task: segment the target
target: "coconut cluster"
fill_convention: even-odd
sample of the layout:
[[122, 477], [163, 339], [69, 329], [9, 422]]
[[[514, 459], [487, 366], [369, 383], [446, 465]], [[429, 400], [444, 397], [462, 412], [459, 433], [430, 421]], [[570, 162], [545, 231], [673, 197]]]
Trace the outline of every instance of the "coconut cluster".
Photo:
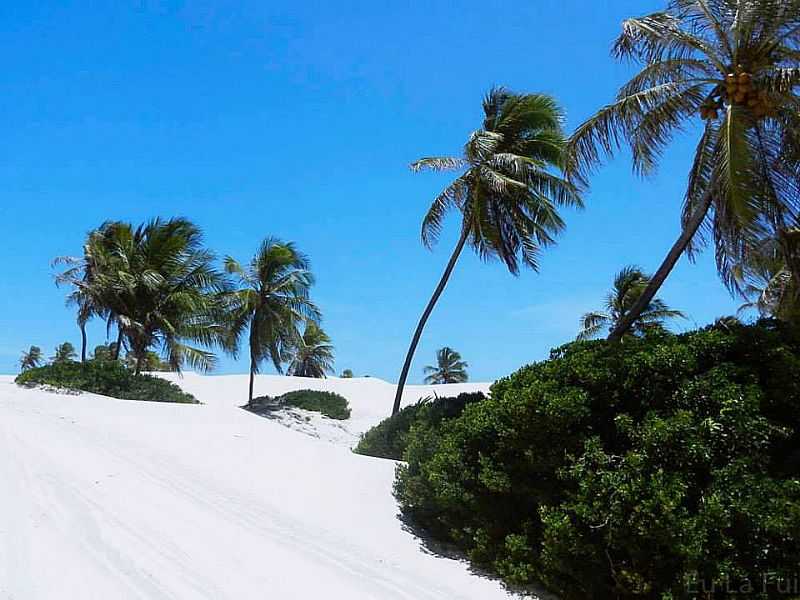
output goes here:
[[718, 118], [719, 112], [727, 104], [737, 105], [749, 108], [755, 117], [773, 116], [775, 112], [770, 100], [769, 95], [764, 89], [760, 89], [754, 83], [752, 74], [743, 69], [740, 65], [735, 71], [726, 75], [724, 87], [720, 86], [704, 103], [699, 110], [701, 118], [705, 120], [714, 120]]

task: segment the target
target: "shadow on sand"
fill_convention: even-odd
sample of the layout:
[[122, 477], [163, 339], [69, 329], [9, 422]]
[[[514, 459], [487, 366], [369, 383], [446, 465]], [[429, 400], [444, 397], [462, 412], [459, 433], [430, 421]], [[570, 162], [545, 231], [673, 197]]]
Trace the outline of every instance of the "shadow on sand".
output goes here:
[[406, 515], [400, 513], [396, 516], [402, 524], [402, 529], [413, 536], [420, 544], [421, 550], [426, 554], [458, 561], [467, 565], [470, 572], [476, 576], [497, 582], [510, 593], [521, 600], [559, 600], [556, 596], [534, 584], [523, 586], [509, 584], [503, 581], [496, 575], [469, 562], [463, 552], [453, 545], [433, 538], [428, 532]]

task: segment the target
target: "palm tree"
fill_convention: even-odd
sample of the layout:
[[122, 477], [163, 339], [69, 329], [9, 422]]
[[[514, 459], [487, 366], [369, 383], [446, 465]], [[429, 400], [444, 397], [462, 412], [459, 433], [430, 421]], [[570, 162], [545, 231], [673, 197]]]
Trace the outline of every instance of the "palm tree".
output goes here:
[[799, 207], [794, 172], [800, 158], [800, 98], [797, 94], [800, 70], [800, 0], [671, 0], [664, 11], [626, 21], [613, 49], [614, 57], [639, 63], [643, 69], [621, 88], [616, 99], [579, 127], [570, 140], [569, 174], [573, 181], [583, 182], [590, 171], [605, 157], [627, 144], [632, 152], [634, 171], [643, 174], [652, 173], [674, 133], [691, 127], [691, 119], [699, 116], [703, 125], [689, 177], [682, 216], [682, 232], [637, 301], [611, 332], [609, 339], [619, 340], [648, 306], [684, 251], [695, 252], [704, 241], [697, 231], [704, 225], [715, 243], [720, 271], [726, 270], [726, 250], [760, 234], [764, 220], [780, 219]]
[[37, 346], [32, 345], [28, 351], [23, 352], [20, 361], [20, 366], [22, 371], [28, 371], [26, 370], [37, 368], [41, 366], [44, 360], [41, 349]]
[[341, 374], [340, 378], [353, 378], [354, 376], [353, 371], [350, 369], [344, 369]]
[[77, 356], [74, 346], [69, 342], [64, 342], [56, 347], [54, 356], [51, 358], [51, 362], [55, 364], [74, 361]]
[[756, 310], [761, 316], [775, 318], [788, 321], [800, 321], [800, 228], [790, 229], [766, 237], [753, 246], [744, 248], [738, 262], [733, 265], [728, 282], [730, 288], [746, 300], [738, 311]]
[[[228, 288], [225, 276], [213, 267], [214, 255], [203, 247], [201, 231], [186, 219], [177, 218], [168, 220], [155, 219], [134, 229], [129, 224], [115, 224], [110, 244], [110, 255], [114, 258], [94, 275], [100, 303], [113, 316], [121, 335], [119, 342], [125, 341], [135, 359], [135, 373], [140, 373], [151, 349], [159, 347], [171, 369], [179, 372], [185, 364], [201, 370], [213, 368], [215, 357], [206, 347], [224, 344], [227, 337], [224, 318], [224, 299]], [[206, 348], [190, 346], [189, 342], [198, 343]], [[122, 344], [118, 343], [115, 350], [117, 357]]]
[[302, 377], [323, 378], [329, 373], [333, 373], [334, 351], [330, 338], [315, 322], [310, 321], [306, 323], [304, 332], [292, 350], [292, 357], [287, 371], [289, 375]]
[[400, 375], [392, 414], [398, 413], [403, 390], [416, 348], [427, 320], [446, 285], [466, 243], [483, 259], [499, 258], [513, 275], [518, 274], [520, 262], [534, 270], [538, 270], [538, 260], [541, 248], [554, 243], [554, 236], [564, 228], [557, 206], [582, 206], [576, 187], [552, 172], [563, 166], [565, 142], [561, 126], [563, 118], [560, 109], [551, 97], [540, 94], [515, 94], [502, 88], [495, 88], [488, 93], [483, 102], [484, 119], [481, 127], [470, 135], [461, 157], [428, 157], [411, 164], [412, 170], [454, 171], [460, 174], [434, 200], [423, 220], [422, 241], [429, 248], [437, 242], [447, 211], [454, 209], [462, 215], [459, 239], [442, 276], [417, 325]]
[[448, 347], [443, 347], [436, 352], [436, 358], [437, 362], [436, 366], [428, 366], [424, 367], [424, 371], [427, 375], [424, 380], [426, 384], [438, 384], [463, 383], [468, 381], [468, 375], [466, 369], [469, 365], [462, 360], [459, 353]]
[[77, 321], [81, 334], [81, 361], [85, 363], [87, 356], [87, 342], [86, 325], [93, 316], [100, 316], [108, 319], [108, 328], [114, 320], [100, 299], [100, 291], [97, 286], [96, 274], [109, 262], [110, 238], [116, 230], [116, 224], [107, 222], [97, 229], [90, 232], [84, 244], [82, 257], [62, 256], [56, 257], [52, 262], [52, 266], [64, 265], [65, 269], [54, 277], [57, 286], [68, 285], [73, 288], [67, 299], [67, 304], [77, 306]]
[[[626, 266], [615, 276], [612, 291], [606, 296], [605, 310], [586, 313], [581, 317], [581, 329], [577, 339], [582, 340], [590, 339], [597, 336], [604, 328], [614, 329], [627, 314], [646, 288], [650, 278], [638, 266]], [[662, 329], [666, 320], [674, 318], [686, 318], [682, 312], [669, 308], [665, 302], [655, 297], [644, 309], [633, 323], [629, 331], [637, 335], [643, 335], [647, 330]]]
[[225, 260], [225, 270], [239, 279], [239, 288], [232, 293], [229, 325], [231, 340], [228, 347], [235, 353], [246, 330], [249, 330], [250, 379], [249, 383], [248, 404], [252, 404], [255, 373], [259, 371], [260, 363], [269, 357], [277, 372], [282, 373], [282, 364], [288, 360], [291, 349], [296, 346], [300, 337], [298, 328], [301, 323], [310, 320], [320, 320], [319, 310], [309, 298], [310, 289], [314, 282], [308, 258], [297, 250], [294, 244], [280, 241], [274, 238], [266, 238], [246, 268], [229, 256]]

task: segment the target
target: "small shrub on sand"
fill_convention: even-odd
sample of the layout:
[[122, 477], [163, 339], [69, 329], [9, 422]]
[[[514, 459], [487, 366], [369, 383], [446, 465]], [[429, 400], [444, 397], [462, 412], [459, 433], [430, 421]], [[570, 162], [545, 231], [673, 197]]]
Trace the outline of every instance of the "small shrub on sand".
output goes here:
[[350, 417], [351, 411], [345, 398], [338, 394], [332, 392], [311, 390], [299, 390], [285, 393], [277, 399], [278, 405], [290, 406], [306, 410], [318, 412], [332, 419], [341, 420], [345, 420]]
[[120, 399], [185, 403], [198, 403], [194, 397], [184, 392], [176, 385], [160, 378], [148, 375], [136, 375], [118, 361], [90, 360], [83, 363], [75, 362], [60, 362], [25, 371], [16, 378], [16, 383], [23, 386], [47, 386], [59, 389], [94, 393]]

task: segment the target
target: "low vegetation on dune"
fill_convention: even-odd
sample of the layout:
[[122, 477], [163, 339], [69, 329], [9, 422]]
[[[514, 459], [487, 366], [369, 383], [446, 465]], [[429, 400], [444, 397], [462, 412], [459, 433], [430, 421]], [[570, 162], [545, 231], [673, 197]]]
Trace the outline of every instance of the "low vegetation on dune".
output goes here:
[[728, 319], [703, 330], [677, 335], [660, 332], [613, 342], [575, 342], [553, 352], [552, 359], [528, 366], [494, 384], [489, 399], [467, 405], [460, 417], [444, 421], [439, 428], [412, 426], [406, 439], [405, 465], [400, 465], [394, 490], [404, 512], [435, 535], [462, 548], [472, 560], [514, 583], [542, 582], [562, 598], [689, 598], [692, 590], [729, 585], [759, 585], [768, 577], [766, 597], [776, 596], [778, 583], [794, 575], [800, 559], [800, 335], [798, 328], [772, 320], [749, 326]]
[[366, 432], [353, 451], [363, 455], [396, 460], [402, 460], [408, 441], [408, 436], [412, 427], [431, 428], [436, 429], [444, 420], [458, 417], [467, 405], [486, 399], [481, 392], [459, 394], [457, 397], [425, 398], [414, 404], [405, 407]]
[[138, 374], [117, 361], [88, 360], [84, 362], [63, 361], [25, 370], [15, 380], [18, 385], [27, 386], [45, 386], [59, 389], [95, 393], [120, 399], [186, 403], [199, 403], [193, 396], [183, 391], [176, 385], [160, 378], [144, 374]]
[[292, 407], [319, 413], [329, 418], [337, 420], [345, 420], [350, 418], [351, 412], [348, 402], [343, 396], [333, 392], [313, 390], [299, 390], [289, 392], [275, 398], [264, 396], [254, 398], [252, 402], [244, 407], [254, 412], [270, 411], [286, 407]]

